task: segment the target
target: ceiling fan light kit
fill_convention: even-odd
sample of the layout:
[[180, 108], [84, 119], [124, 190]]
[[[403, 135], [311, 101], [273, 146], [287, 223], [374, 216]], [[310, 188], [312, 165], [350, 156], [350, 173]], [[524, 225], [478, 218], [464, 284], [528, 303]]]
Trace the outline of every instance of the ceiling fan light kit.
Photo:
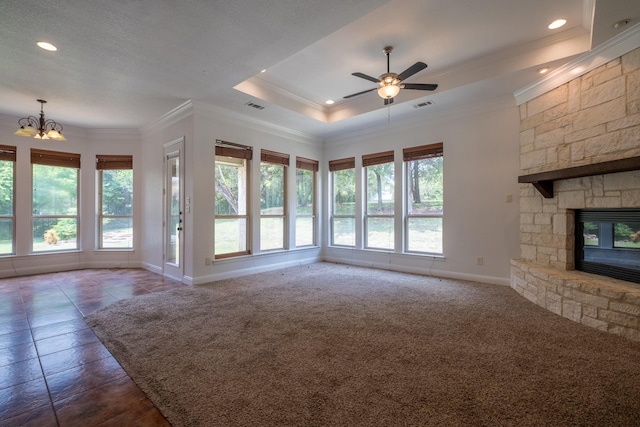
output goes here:
[[368, 75], [358, 72], [352, 73], [353, 76], [359, 77], [369, 81], [377, 83], [379, 87], [345, 96], [344, 99], [350, 98], [376, 90], [379, 96], [384, 99], [384, 105], [388, 105], [392, 103], [394, 98], [398, 95], [401, 89], [422, 90], [432, 91], [437, 88], [437, 84], [419, 84], [421, 83], [408, 84], [400, 83], [428, 66], [422, 62], [417, 62], [406, 70], [399, 74], [390, 72], [390, 54], [394, 48], [390, 46], [386, 46], [383, 50], [387, 59], [387, 72], [383, 74], [377, 79]]

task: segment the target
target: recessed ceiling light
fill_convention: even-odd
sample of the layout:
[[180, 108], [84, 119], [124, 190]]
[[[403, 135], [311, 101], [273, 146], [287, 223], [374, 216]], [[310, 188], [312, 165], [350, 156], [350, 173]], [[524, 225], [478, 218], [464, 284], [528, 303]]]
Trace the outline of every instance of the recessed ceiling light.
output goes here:
[[265, 73], [266, 71], [266, 69], [264, 69], [259, 72], [261, 73]]
[[334, 100], [328, 99], [330, 100], [326, 100], [325, 103], [325, 104], [330, 105], [334, 104], [335, 102]]
[[550, 72], [550, 68], [546, 67], [542, 67], [537, 70], [539, 74], [546, 74], [549, 70]]
[[548, 26], [549, 29], [556, 29], [561, 27], [565, 25], [567, 21], [564, 19], [559, 19], [555, 20], [550, 24]]
[[41, 48], [50, 51], [57, 51], [57, 47], [50, 43], [42, 41], [40, 41], [36, 44]]

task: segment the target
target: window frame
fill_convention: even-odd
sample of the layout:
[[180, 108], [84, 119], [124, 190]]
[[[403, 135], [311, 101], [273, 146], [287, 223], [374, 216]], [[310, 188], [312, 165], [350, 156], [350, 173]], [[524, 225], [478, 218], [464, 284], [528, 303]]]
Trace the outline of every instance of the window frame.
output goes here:
[[[365, 202], [364, 203], [364, 249], [371, 250], [395, 251], [395, 206], [396, 202], [395, 197], [395, 172], [394, 151], [390, 150], [384, 152], [362, 155], [362, 162], [364, 173]], [[394, 209], [392, 214], [382, 214], [384, 213], [373, 214], [369, 212], [369, 179], [370, 167], [384, 164], [391, 163], [393, 176], [392, 180], [394, 188], [392, 192], [393, 196]], [[391, 225], [392, 235], [391, 237], [392, 247], [379, 247], [370, 245], [369, 230], [370, 229], [369, 222], [370, 219], [382, 219], [391, 220]]]
[[[319, 161], [296, 156], [296, 190], [297, 188], [298, 170], [310, 171], [312, 174], [312, 210], [311, 214], [299, 214], [297, 210], [297, 193], [296, 196], [296, 206], [295, 219], [296, 241], [294, 244], [296, 248], [317, 246], [317, 178], [319, 167]], [[297, 222], [298, 218], [311, 218], [312, 224], [312, 241], [310, 244], [300, 245], [297, 244], [298, 234], [298, 226]]]
[[[97, 219], [98, 223], [97, 227], [98, 233], [98, 250], [134, 250], [134, 232], [135, 228], [134, 219], [134, 208], [133, 204], [134, 200], [133, 195], [134, 190], [133, 179], [133, 155], [96, 155], [96, 171], [98, 176], [97, 180], [98, 212]], [[132, 204], [131, 211], [131, 215], [105, 215], [103, 211], [103, 170], [132, 170], [131, 182]], [[130, 219], [132, 227], [131, 246], [117, 246], [104, 247], [104, 234], [103, 225], [104, 219]]]
[[[405, 212], [403, 224], [404, 232], [404, 252], [410, 254], [444, 256], [444, 208], [441, 213], [437, 214], [416, 214], [412, 213], [412, 199], [410, 194], [412, 186], [411, 168], [409, 166], [409, 162], [423, 160], [437, 157], [441, 157], [443, 162], [443, 169], [442, 174], [444, 174], [444, 144], [441, 142], [419, 146], [403, 148], [403, 170], [405, 190], [404, 192], [405, 206], [404, 212]], [[423, 218], [440, 218], [442, 230], [441, 252], [436, 252], [412, 250], [409, 249], [410, 237], [410, 230], [409, 223], [412, 218], [420, 219]], [[443, 204], [444, 202], [444, 193], [443, 195]]]
[[16, 167], [17, 147], [6, 145], [0, 145], [0, 161], [7, 161], [12, 163], [12, 174], [11, 197], [11, 210], [10, 214], [4, 214], [0, 213], [0, 220], [11, 220], [11, 248], [10, 252], [0, 252], [0, 256], [11, 256], [16, 254], [16, 221], [15, 214], [16, 210], [15, 195]]
[[[250, 197], [250, 162], [253, 157], [253, 151], [252, 147], [227, 141], [217, 140], [215, 142], [214, 169], [216, 166], [216, 157], [225, 157], [239, 159], [244, 162], [245, 176], [245, 204], [246, 208], [244, 214], [226, 215], [216, 214], [214, 206], [213, 231], [213, 254], [214, 260], [250, 255], [252, 253], [251, 248], [251, 216], [249, 207]], [[221, 220], [227, 220], [230, 219], [234, 220], [241, 219], [245, 221], [245, 251], [228, 252], [220, 254], [216, 254], [215, 250], [216, 234], [216, 221]], [[214, 193], [217, 192], [214, 185]], [[215, 170], [214, 172], [214, 181], [215, 179]], [[214, 204], [215, 206], [215, 195], [214, 197]]]
[[[264, 214], [260, 210], [260, 252], [266, 252], [288, 250], [288, 238], [289, 234], [288, 217], [288, 190], [287, 180], [290, 156], [287, 154], [264, 149], [261, 149], [261, 154], [260, 171], [264, 165], [273, 165], [283, 167], [282, 175], [283, 179], [282, 183], [283, 199], [282, 214]], [[263, 238], [263, 233], [266, 227], [263, 227], [263, 221], [269, 219], [281, 219], [282, 223], [282, 246], [266, 249], [262, 247]], [[262, 175], [259, 186], [262, 187]]]
[[[31, 148], [31, 232], [30, 245], [32, 254], [40, 254], [77, 251], [81, 250], [81, 244], [80, 191], [80, 177], [81, 155], [76, 153], [72, 153]], [[76, 215], [35, 215], [33, 211], [33, 201], [34, 181], [33, 179], [34, 165], [76, 169]], [[68, 219], [75, 219], [76, 229], [76, 238], [75, 247], [55, 250], [34, 250], [33, 233], [36, 219]]]
[[[355, 157], [347, 157], [349, 158], [338, 159], [329, 161], [330, 183], [330, 204], [329, 208], [330, 214], [330, 224], [329, 228], [330, 236], [330, 245], [337, 247], [355, 248], [356, 244], [356, 207], [354, 204], [354, 212], [352, 215], [336, 214], [335, 209], [336, 205], [335, 188], [336, 183], [335, 172], [339, 172], [344, 170], [353, 169], [354, 171], [353, 190], [357, 195], [357, 181], [355, 171]], [[352, 219], [354, 227], [353, 238], [353, 245], [337, 244], [335, 241], [335, 219]]]

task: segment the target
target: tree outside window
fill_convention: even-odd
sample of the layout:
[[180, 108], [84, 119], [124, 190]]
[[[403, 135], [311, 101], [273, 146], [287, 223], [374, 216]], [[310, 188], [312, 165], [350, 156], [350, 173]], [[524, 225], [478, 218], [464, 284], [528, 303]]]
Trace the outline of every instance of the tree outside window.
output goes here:
[[356, 206], [355, 158], [349, 158], [334, 160], [329, 162], [329, 168], [331, 175], [331, 244], [337, 246], [355, 247]]
[[100, 155], [96, 158], [97, 162], [99, 193], [99, 248], [108, 249], [128, 249], [133, 248], [133, 179], [132, 156], [112, 156]]
[[286, 173], [289, 162], [289, 155], [265, 150], [261, 150], [260, 181], [260, 247], [261, 251], [280, 249], [286, 249]]
[[316, 225], [315, 181], [318, 168], [318, 162], [313, 160], [296, 157], [296, 217], [295, 230], [296, 228], [295, 241], [296, 247], [310, 246], [315, 245]]
[[15, 253], [14, 236], [15, 225], [14, 196], [15, 167], [16, 151], [16, 147], [0, 145], [0, 255], [10, 255]]
[[413, 252], [443, 254], [443, 229], [442, 225], [443, 211], [443, 143], [404, 149], [404, 158], [405, 162], [407, 211], [406, 220], [406, 252]]
[[32, 149], [32, 206], [33, 252], [57, 251], [78, 249], [78, 175], [80, 164], [80, 154], [55, 152]]
[[250, 254], [248, 245], [249, 237], [247, 204], [248, 200], [248, 164], [252, 157], [252, 148], [217, 140], [216, 144], [215, 169], [215, 187], [214, 254], [215, 258], [222, 258]]
[[366, 182], [366, 212], [365, 216], [366, 238], [365, 248], [393, 250], [395, 245], [394, 202], [394, 154], [392, 150], [386, 152], [363, 156], [363, 166], [365, 166]]

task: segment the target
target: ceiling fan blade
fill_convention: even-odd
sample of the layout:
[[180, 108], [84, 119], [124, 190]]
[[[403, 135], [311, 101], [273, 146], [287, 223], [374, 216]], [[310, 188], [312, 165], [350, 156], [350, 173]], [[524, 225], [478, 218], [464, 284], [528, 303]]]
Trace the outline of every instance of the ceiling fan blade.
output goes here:
[[415, 64], [408, 68], [406, 70], [399, 74], [397, 78], [401, 81], [409, 77], [426, 68], [427, 66], [428, 65], [422, 62], [416, 62]]
[[366, 80], [373, 81], [371, 82], [378, 83], [379, 81], [379, 79], [375, 78], [365, 74], [358, 72], [354, 72], [356, 73], [352, 73], [352, 75], [358, 77], [362, 78]]
[[390, 98], [386, 99], [385, 97], [384, 102], [384, 104], [385, 106], [393, 103], [394, 102], [394, 98]]
[[401, 88], [407, 89], [420, 90], [424, 90], [431, 91], [435, 90], [438, 86], [437, 84], [430, 84], [410, 83], [406, 83], [401, 85]]
[[370, 89], [360, 92], [345, 96], [342, 98], [346, 99], [350, 98], [376, 90], [378, 88], [373, 88], [371, 89]]

